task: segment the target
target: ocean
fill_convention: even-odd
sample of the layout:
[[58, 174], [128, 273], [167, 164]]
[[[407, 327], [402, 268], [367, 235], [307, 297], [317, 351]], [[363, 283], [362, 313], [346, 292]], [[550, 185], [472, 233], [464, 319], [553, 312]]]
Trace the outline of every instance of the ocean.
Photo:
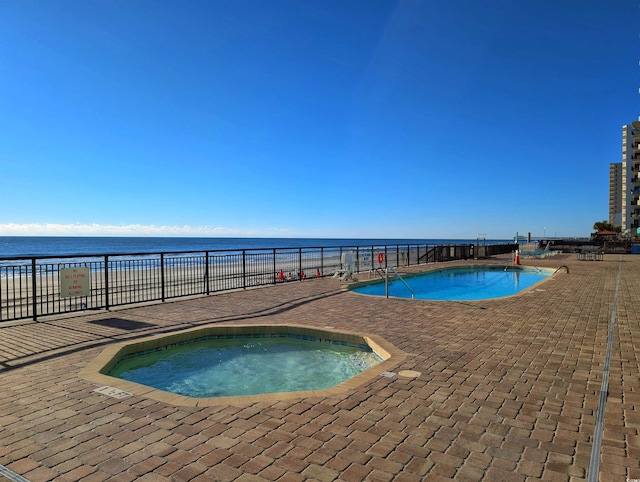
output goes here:
[[[135, 254], [189, 251], [213, 251], [218, 250], [233, 251], [247, 249], [317, 247], [330, 247], [343, 246], [347, 247], [420, 244], [475, 244], [477, 239], [367, 239], [311, 238], [229, 238], [223, 237], [213, 238], [177, 237], [75, 237], [41, 236], [0, 236], [0, 257], [24, 257], [121, 254]], [[507, 243], [513, 240], [486, 240], [486, 244]]]

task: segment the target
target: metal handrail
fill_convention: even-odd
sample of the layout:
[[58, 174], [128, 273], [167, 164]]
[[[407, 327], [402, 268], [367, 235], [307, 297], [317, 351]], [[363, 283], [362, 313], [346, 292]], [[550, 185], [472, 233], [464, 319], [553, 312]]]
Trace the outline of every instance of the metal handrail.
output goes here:
[[[388, 245], [263, 248], [168, 251], [137, 253], [95, 253], [24, 256], [0, 256], [0, 322], [30, 318], [37, 322], [38, 317], [88, 310], [112, 309], [113, 307], [139, 303], [160, 302], [186, 296], [209, 295], [217, 292], [283, 283], [292, 280], [300, 281], [326, 277], [342, 268], [341, 255], [346, 249], [355, 253], [354, 273], [375, 269], [384, 279], [387, 263], [406, 266], [474, 258], [473, 245], [455, 245], [399, 244]], [[70, 268], [88, 268], [90, 275], [89, 291], [79, 296], [63, 295], [60, 285], [62, 270]], [[513, 244], [495, 245], [496, 253], [513, 251]]]
[[388, 289], [389, 285], [388, 272], [389, 270], [393, 271], [398, 278], [407, 288], [411, 293], [411, 299], [415, 299], [415, 294], [413, 290], [412, 289], [397, 271], [394, 267], [390, 267], [385, 270], [385, 288], [386, 298], [389, 298], [389, 293]]

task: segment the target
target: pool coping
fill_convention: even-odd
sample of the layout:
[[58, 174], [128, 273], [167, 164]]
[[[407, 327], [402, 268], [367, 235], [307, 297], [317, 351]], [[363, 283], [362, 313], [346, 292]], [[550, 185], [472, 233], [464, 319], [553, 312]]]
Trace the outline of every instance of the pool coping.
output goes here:
[[[388, 373], [405, 360], [406, 354], [381, 336], [337, 330], [331, 327], [319, 328], [296, 324], [254, 324], [228, 325], [212, 324], [164, 334], [150, 336], [143, 339], [118, 343], [108, 346], [79, 372], [80, 378], [101, 385], [97, 390], [114, 393], [121, 397], [135, 395], [174, 405], [200, 407], [236, 404], [244, 405], [259, 402], [270, 402], [310, 397], [324, 397], [344, 393]], [[176, 394], [107, 375], [122, 356], [206, 336], [282, 333], [297, 334], [357, 344], [365, 343], [383, 359], [380, 363], [329, 389], [288, 392], [278, 392], [254, 395], [196, 398]]]
[[[522, 290], [516, 293], [504, 296], [490, 298], [461, 300], [443, 300], [435, 299], [411, 298], [395, 296], [390, 295], [388, 298], [392, 299], [418, 301], [441, 302], [476, 302], [502, 300], [525, 295], [534, 291], [541, 285], [551, 280], [561, 272], [560, 267], [555, 269], [546, 267], [515, 265], [479, 265], [470, 264], [448, 267], [435, 267], [431, 269], [420, 271], [408, 271], [401, 274], [403, 278], [411, 278], [417, 276], [444, 271], [455, 271], [473, 268], [484, 268], [489, 271], [497, 271], [505, 268], [509, 268], [513, 271], [519, 270], [524, 271], [529, 271], [533, 270], [551, 272], [549, 276]], [[384, 295], [377, 295], [366, 293], [359, 293], [353, 290], [357, 288], [373, 284], [381, 284], [385, 280], [376, 278], [362, 281], [356, 281], [343, 286], [343, 290], [353, 293], [360, 296], [378, 297], [384, 297]]]

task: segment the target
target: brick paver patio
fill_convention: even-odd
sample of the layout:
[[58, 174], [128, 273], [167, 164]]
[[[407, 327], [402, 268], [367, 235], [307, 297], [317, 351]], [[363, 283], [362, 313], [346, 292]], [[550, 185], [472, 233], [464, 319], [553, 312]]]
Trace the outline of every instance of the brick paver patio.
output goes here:
[[[572, 255], [522, 263], [550, 267], [569, 266], [551, 280], [519, 296], [499, 300], [464, 302], [415, 301], [366, 297], [341, 290], [339, 279], [314, 280], [153, 305], [0, 326], [0, 465], [32, 481], [172, 480], [177, 481], [402, 481], [445, 480], [469, 481], [582, 480], [587, 478], [618, 272], [620, 276], [600, 464], [600, 481], [622, 481], [640, 477], [640, 378], [640, 255], [606, 255], [603, 261], [578, 261]], [[393, 371], [420, 371], [419, 378], [379, 377], [340, 395], [227, 406], [201, 407], [174, 406], [137, 395], [117, 399], [94, 391], [98, 386], [79, 377], [80, 371], [108, 345], [120, 341], [212, 323], [228, 324], [291, 323], [380, 335], [405, 352], [407, 357]], [[506, 263], [503, 258], [488, 263]]]

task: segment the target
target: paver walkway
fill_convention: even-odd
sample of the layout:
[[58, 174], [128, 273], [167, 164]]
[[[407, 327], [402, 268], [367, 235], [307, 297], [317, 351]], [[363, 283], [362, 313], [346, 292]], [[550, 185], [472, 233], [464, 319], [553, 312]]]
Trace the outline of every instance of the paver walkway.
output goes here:
[[[600, 481], [621, 481], [640, 477], [640, 380], [640, 256], [606, 255], [603, 261], [577, 261], [574, 256], [565, 255], [522, 263], [542, 266], [568, 265], [569, 271], [520, 296], [500, 300], [465, 302], [416, 301], [365, 297], [341, 290], [339, 280], [323, 279], [113, 311], [0, 326], [0, 465], [32, 481], [171, 480], [218, 481], [391, 481], [451, 480], [466, 481], [583, 480], [587, 477], [617, 278], [620, 274], [600, 466]], [[120, 399], [94, 392], [97, 386], [80, 378], [79, 371], [111, 342], [211, 323], [294, 323], [381, 335], [408, 355], [395, 371], [414, 370], [422, 373], [418, 378], [378, 377], [354, 390], [338, 395], [245, 405], [197, 408], [170, 405], [136, 395]]]

